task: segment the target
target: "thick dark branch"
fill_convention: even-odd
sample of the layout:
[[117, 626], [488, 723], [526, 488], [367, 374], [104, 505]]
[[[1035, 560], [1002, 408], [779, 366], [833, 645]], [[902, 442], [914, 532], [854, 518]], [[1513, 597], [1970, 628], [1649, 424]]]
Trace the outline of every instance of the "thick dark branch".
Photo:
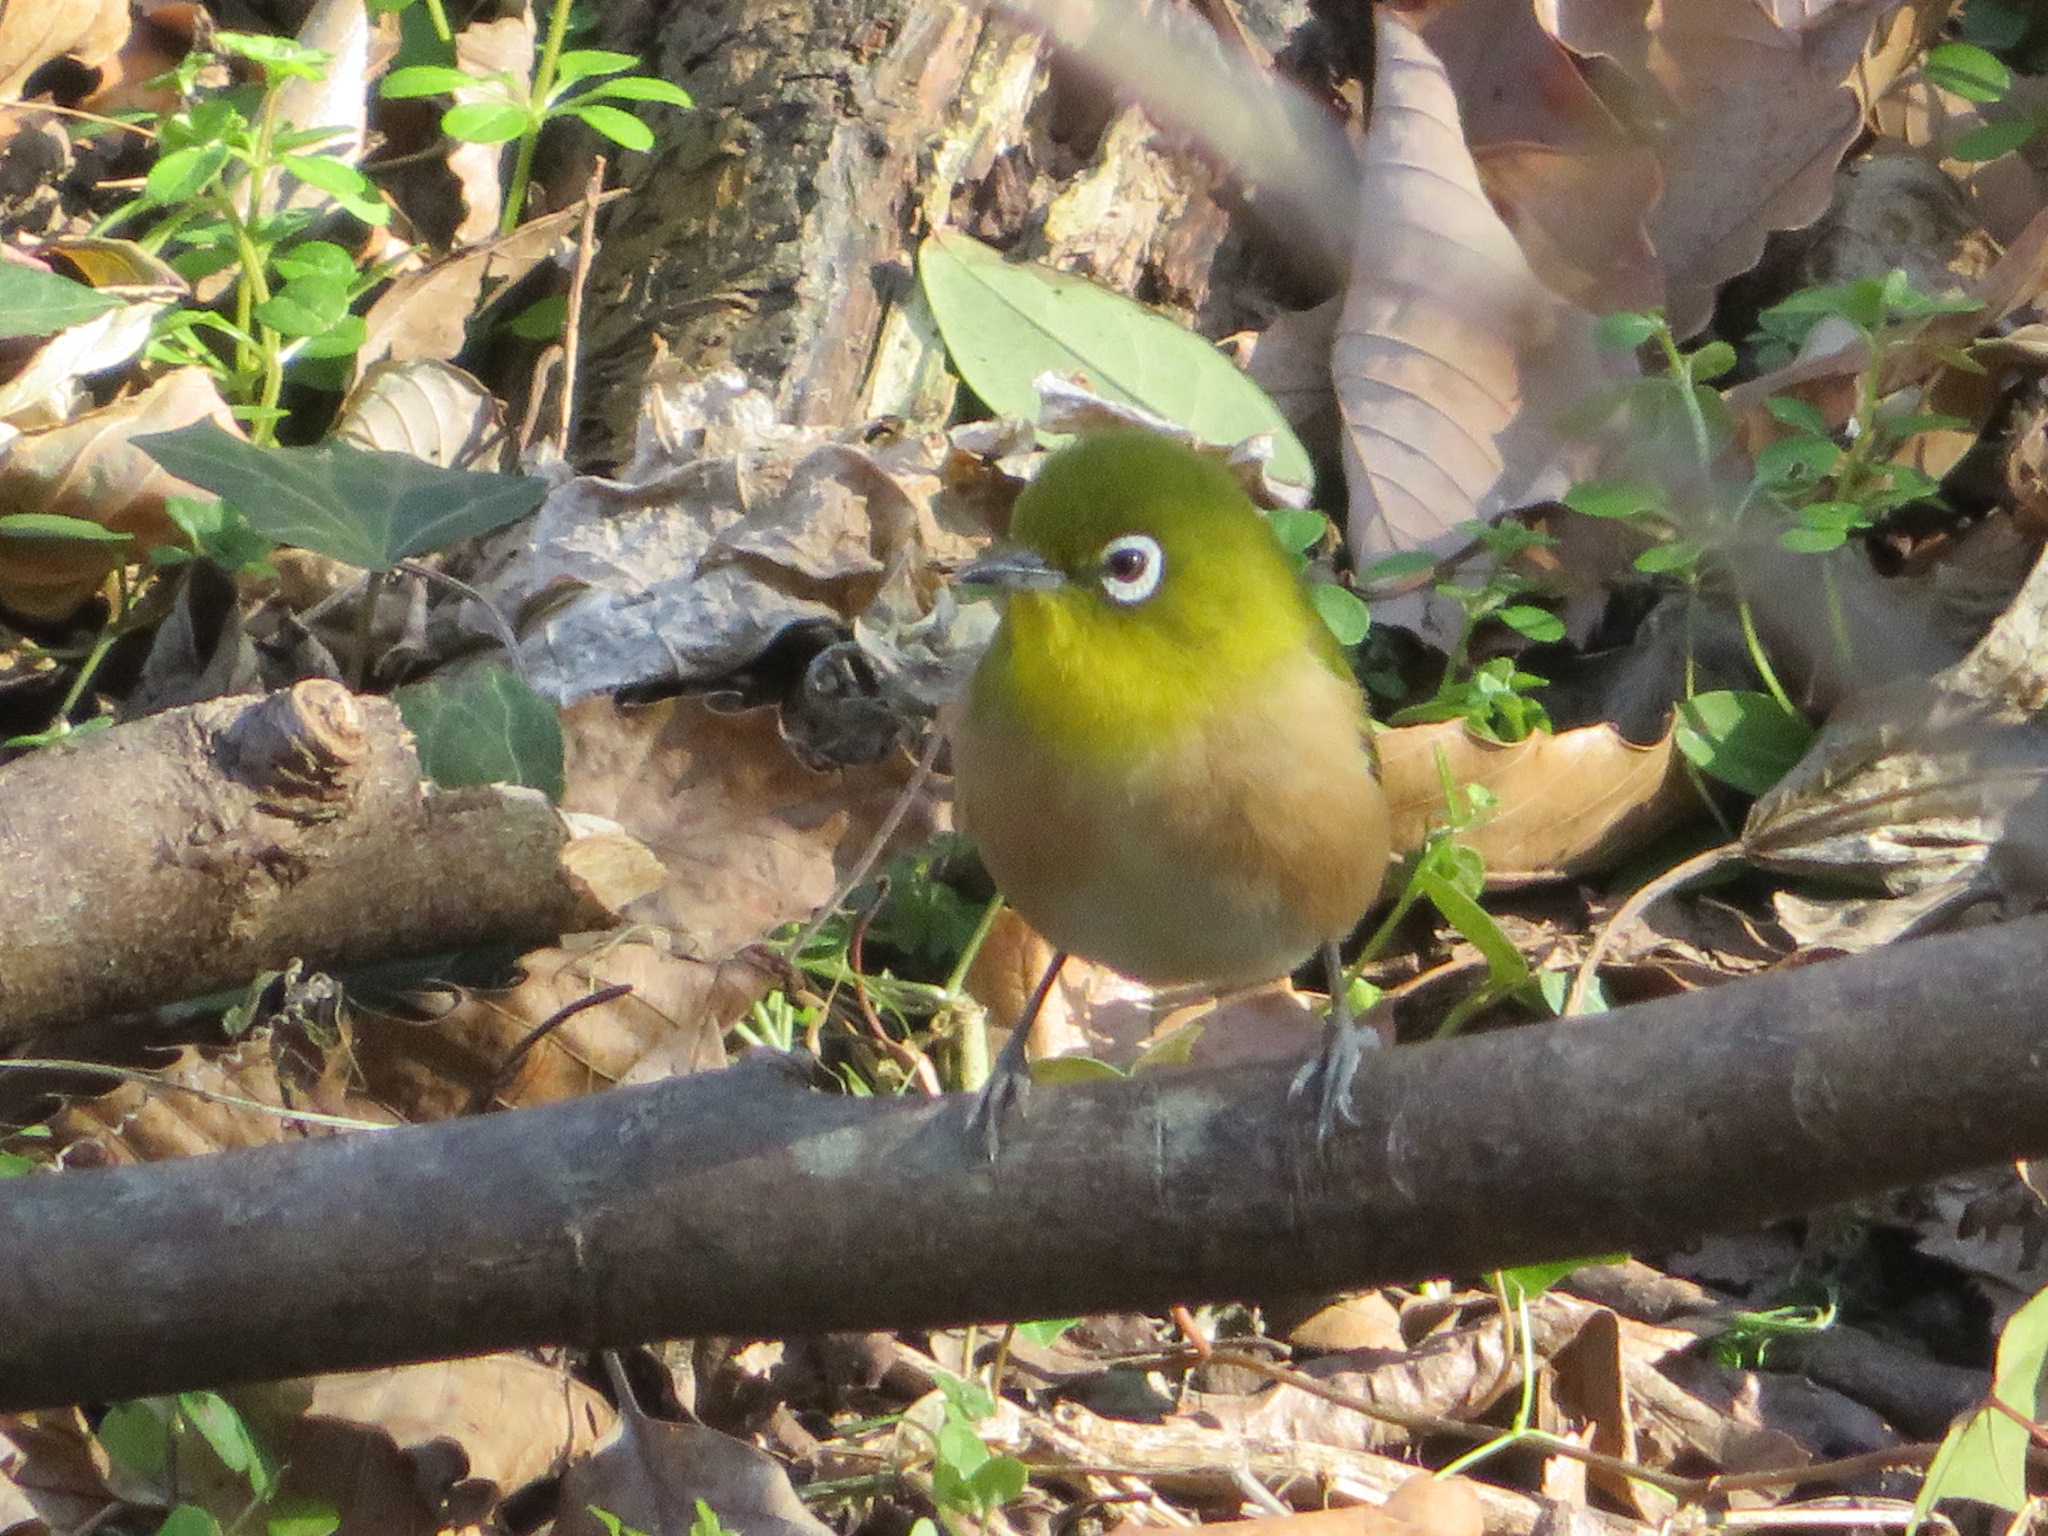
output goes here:
[[1284, 1065], [1041, 1090], [993, 1168], [969, 1156], [962, 1101], [869, 1101], [800, 1094], [775, 1070], [745, 1069], [498, 1116], [143, 1167], [18, 1178], [0, 1190], [0, 1410], [555, 1341], [591, 1344], [704, 1333], [763, 1335], [1037, 1316], [1367, 1283], [1670, 1242], [2012, 1157], [2048, 1153], [2048, 1011], [2037, 979], [2048, 919], [2028, 919], [1569, 1023], [1390, 1051], [1360, 1075], [1360, 1124], [1319, 1160], [1305, 1148]]

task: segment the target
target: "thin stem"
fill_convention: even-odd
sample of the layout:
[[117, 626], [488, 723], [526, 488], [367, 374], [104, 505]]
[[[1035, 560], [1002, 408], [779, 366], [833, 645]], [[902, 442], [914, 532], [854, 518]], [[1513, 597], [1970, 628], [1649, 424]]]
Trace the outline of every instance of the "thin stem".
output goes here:
[[1753, 664], [1773, 699], [1790, 717], [1802, 718], [1784, 689], [1771, 665], [1756, 628], [1752, 606], [1746, 598], [1740, 598], [1736, 607], [1746, 645]]
[[990, 899], [960, 955], [944, 984], [947, 993], [957, 996], [963, 989], [966, 977], [1004, 905], [1003, 898], [998, 894]]
[[519, 140], [514, 171], [501, 215], [500, 234], [511, 235], [517, 228], [522, 214], [536, 153], [538, 136], [543, 125], [567, 31], [571, 7], [570, 0], [555, 0], [547, 35], [533, 81], [527, 106], [529, 121]]

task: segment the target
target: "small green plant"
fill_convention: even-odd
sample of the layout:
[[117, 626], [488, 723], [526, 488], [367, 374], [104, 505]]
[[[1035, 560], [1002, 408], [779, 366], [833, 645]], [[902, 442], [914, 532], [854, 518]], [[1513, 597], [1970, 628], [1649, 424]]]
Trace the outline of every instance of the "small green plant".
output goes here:
[[945, 1404], [945, 1413], [936, 1436], [932, 1471], [933, 1497], [942, 1509], [985, 1521], [990, 1514], [1021, 1496], [1028, 1481], [1028, 1468], [1016, 1458], [992, 1453], [976, 1427], [994, 1416], [997, 1404], [992, 1393], [980, 1384], [942, 1373], [937, 1382]]
[[1808, 1336], [1830, 1329], [1836, 1320], [1838, 1310], [1832, 1301], [1820, 1307], [1785, 1306], [1734, 1314], [1710, 1342], [1715, 1361], [1731, 1369], [1753, 1370], [1764, 1368], [1772, 1344], [1781, 1339]]
[[562, 117], [575, 117], [606, 138], [630, 150], [645, 151], [653, 145], [653, 134], [646, 124], [611, 101], [643, 102], [688, 109], [692, 99], [679, 87], [657, 77], [620, 73], [640, 64], [633, 55], [604, 50], [564, 48], [571, 11], [569, 0], [555, 0], [548, 32], [531, 81], [503, 72], [480, 78], [445, 65], [416, 65], [396, 70], [382, 82], [381, 94], [391, 100], [455, 94], [461, 98], [442, 115], [442, 130], [455, 140], [483, 144], [517, 143], [514, 169], [502, 209], [501, 232], [511, 234], [522, 216], [539, 136], [547, 122]]
[[[1495, 658], [1473, 668], [1470, 658], [1474, 643], [1484, 625], [1498, 623], [1531, 641], [1548, 644], [1564, 637], [1564, 625], [1552, 612], [1526, 599], [1537, 594], [1537, 586], [1517, 565], [1522, 556], [1556, 542], [1549, 535], [1513, 522], [1492, 524], [1474, 520], [1459, 526], [1487, 562], [1481, 582], [1441, 580], [1433, 589], [1461, 610], [1460, 630], [1448, 653], [1442, 680], [1432, 697], [1391, 714], [1389, 724], [1406, 726], [1462, 718], [1477, 735], [1499, 742], [1515, 742], [1551, 727], [1547, 713], [1534, 695], [1548, 680], [1521, 671], [1509, 657]], [[1414, 555], [1400, 555], [1378, 562], [1363, 575], [1370, 584], [1398, 580], [1434, 566]]]
[[[1759, 453], [1747, 482], [1730, 488], [1715, 473], [1733, 443], [1734, 425], [1712, 382], [1734, 366], [1734, 351], [1719, 340], [1687, 353], [1659, 315], [1613, 314], [1602, 323], [1603, 340], [1621, 348], [1653, 347], [1665, 361], [1664, 376], [1640, 381], [1606, 404], [1628, 410], [1636, 476], [1579, 484], [1563, 499], [1585, 516], [1630, 523], [1651, 541], [1635, 560], [1637, 570], [1698, 592], [1706, 583], [1732, 580], [1731, 554], [1763, 530], [1788, 554], [1828, 555], [1903, 506], [1934, 499], [1939, 487], [1925, 472], [1899, 460], [1900, 450], [1918, 434], [1968, 425], [1953, 417], [1893, 407], [1881, 394], [1886, 365], [1903, 348], [1920, 345], [1931, 321], [1980, 307], [1972, 300], [1918, 293], [1902, 273], [1805, 290], [1762, 312], [1755, 342], [1760, 367], [1788, 362], [1818, 324], [1827, 319], [1846, 323], [1866, 346], [1850, 417], [1838, 430], [1807, 400], [1776, 395], [1765, 406], [1784, 432]], [[1750, 604], [1737, 588], [1736, 607], [1753, 664], [1786, 728], [1780, 731], [1736, 695], [1715, 713], [1732, 726], [1780, 737], [1806, 730], [1760, 641]], [[1820, 567], [1832, 638], [1844, 665], [1853, 660], [1832, 566]], [[1682, 745], [1691, 761], [1719, 777], [1715, 739], [1703, 717], [1687, 720], [1691, 735]], [[1673, 474], [1670, 451], [1672, 443], [1689, 443], [1691, 464]], [[1976, 366], [1961, 353], [1946, 353], [1955, 366]], [[1688, 655], [1687, 696], [1692, 698], [1692, 662]], [[1727, 762], [1759, 754], [1731, 752]]]
[[[351, 254], [331, 242], [304, 238], [319, 213], [286, 195], [293, 181], [316, 189], [366, 224], [383, 225], [390, 211], [368, 179], [348, 161], [323, 150], [344, 135], [340, 129], [297, 126], [281, 120], [282, 91], [292, 80], [321, 80], [332, 62], [328, 55], [282, 38], [219, 31], [212, 47], [255, 66], [263, 73], [260, 88], [202, 92], [198, 77], [218, 56], [195, 50], [165, 79], [178, 88], [180, 104], [157, 123], [160, 154], [139, 195], [107, 215], [95, 232], [104, 235], [147, 214], [157, 221], [138, 241], [147, 251], [167, 253], [172, 267], [192, 282], [234, 270], [229, 312], [195, 306], [172, 307], [158, 320], [146, 356], [154, 363], [203, 366], [218, 377], [259, 443], [272, 440], [286, 365], [295, 359], [347, 356], [361, 346], [367, 331], [350, 306], [383, 276], [359, 271]], [[216, 336], [226, 344], [225, 360], [210, 341]]]
[[340, 1527], [340, 1512], [330, 1504], [280, 1497], [280, 1469], [231, 1402], [212, 1392], [186, 1392], [175, 1396], [141, 1399], [114, 1405], [101, 1420], [95, 1435], [110, 1458], [137, 1476], [166, 1486], [172, 1506], [157, 1536], [220, 1536], [225, 1526], [211, 1509], [179, 1500], [179, 1472], [190, 1468], [188, 1457], [208, 1453], [249, 1490], [247, 1500], [224, 1529], [245, 1530], [257, 1519], [268, 1536], [324, 1536]]
[[[1371, 624], [1369, 607], [1354, 592], [1335, 580], [1317, 579], [1308, 587], [1311, 601], [1339, 644], [1347, 648], [1357, 647], [1369, 636]], [[1300, 571], [1307, 572], [1318, 552], [1334, 542], [1336, 534], [1328, 516], [1311, 508], [1283, 508], [1270, 513], [1269, 525]]]
[[2009, 1318], [1998, 1343], [1991, 1390], [1980, 1406], [1954, 1421], [1927, 1473], [1914, 1507], [1914, 1523], [1906, 1533], [1911, 1536], [1941, 1499], [1972, 1498], [2017, 1515], [2028, 1505], [2027, 1469], [2029, 1445], [2039, 1436], [2043, 1413], [2043, 1368], [2048, 1359], [2048, 1290], [2035, 1295]]
[[[2008, 65], [1979, 41], [1946, 42], [1931, 49], [1923, 67], [1928, 81], [1971, 102], [1986, 106], [2004, 102], [2012, 86], [2012, 73]], [[2031, 111], [1988, 117], [1982, 125], [1963, 133], [1945, 147], [1947, 155], [1968, 162], [1986, 162], [2022, 148], [2048, 131], [2048, 117]], [[1996, 45], [2016, 46], [2026, 35], [2026, 17], [2008, 12], [2003, 30], [1990, 34]], [[1999, 25], [1995, 9], [1978, 1], [1968, 9], [1973, 18], [1981, 8], [1993, 28]]]

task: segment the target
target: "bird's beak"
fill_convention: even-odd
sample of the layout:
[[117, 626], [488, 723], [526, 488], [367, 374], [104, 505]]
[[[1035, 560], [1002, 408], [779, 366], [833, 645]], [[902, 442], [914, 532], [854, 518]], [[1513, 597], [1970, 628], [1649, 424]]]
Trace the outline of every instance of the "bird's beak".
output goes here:
[[1035, 552], [1017, 547], [1001, 547], [991, 551], [958, 571], [955, 577], [956, 582], [991, 587], [1004, 591], [1053, 590], [1065, 584], [1066, 575]]

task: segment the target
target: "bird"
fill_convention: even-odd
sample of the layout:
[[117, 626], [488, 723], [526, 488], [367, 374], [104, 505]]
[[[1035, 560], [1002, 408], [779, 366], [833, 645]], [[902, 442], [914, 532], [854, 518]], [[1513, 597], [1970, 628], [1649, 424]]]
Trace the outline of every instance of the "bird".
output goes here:
[[1290, 1097], [1314, 1099], [1317, 1146], [1352, 1117], [1350, 1086], [1373, 1036], [1344, 1006], [1339, 946], [1378, 897], [1389, 860], [1389, 818], [1364, 697], [1342, 650], [1311, 603], [1302, 577], [1231, 470], [1213, 456], [1146, 428], [1092, 432], [1049, 456], [1015, 503], [1007, 539], [956, 572], [956, 581], [996, 590], [1004, 611], [950, 723], [957, 816], [1005, 900], [1055, 949], [970, 1115], [993, 1161], [1003, 1120], [1030, 1087], [1026, 1039], [1068, 955], [1077, 955], [1156, 987], [1196, 983], [1221, 991], [1273, 980], [1320, 953], [1331, 983], [1332, 1007], [1320, 1054], [1295, 1077]]

